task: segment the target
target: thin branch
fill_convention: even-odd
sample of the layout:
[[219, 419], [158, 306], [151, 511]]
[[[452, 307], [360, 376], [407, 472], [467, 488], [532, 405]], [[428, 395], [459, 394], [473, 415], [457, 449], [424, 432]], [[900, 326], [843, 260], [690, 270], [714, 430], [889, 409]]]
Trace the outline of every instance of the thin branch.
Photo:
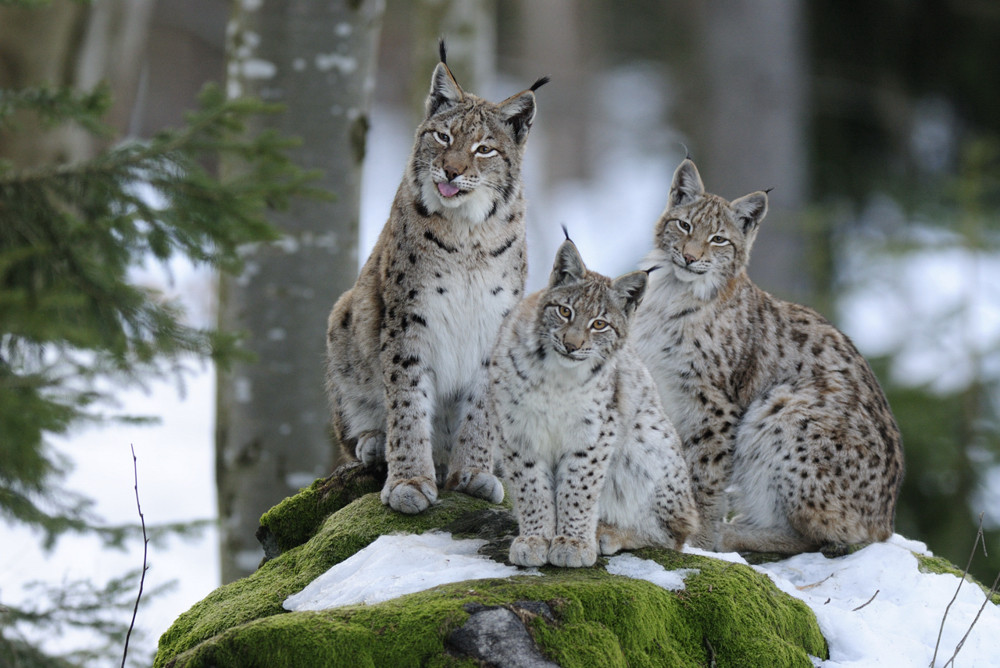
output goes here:
[[979, 542], [982, 541], [985, 549], [985, 540], [983, 532], [983, 517], [984, 513], [980, 512], [978, 520], [978, 529], [967, 564], [960, 579], [954, 595], [946, 607], [941, 621], [930, 668], [934, 668], [945, 623], [951, 607], [957, 598], [959, 592], [967, 576]]
[[1000, 573], [999, 571], [993, 582], [990, 590], [987, 594], [981, 606], [966, 632], [956, 646], [954, 653], [949, 660], [945, 663], [943, 668], [947, 668], [948, 665], [954, 665], [955, 658], [973, 629], [986, 605], [997, 591], [1000, 580]]
[[130, 445], [133, 459], [134, 481], [134, 485], [137, 508], [142, 528], [143, 536], [143, 563], [142, 572], [140, 578], [139, 589], [135, 604], [131, 621], [126, 636], [121, 666], [124, 668], [126, 662], [129, 640], [135, 624], [137, 613], [143, 590], [145, 575], [148, 568], [147, 561], [148, 545], [149, 541], [146, 534], [146, 529], [144, 519], [139, 500], [137, 472], [137, 460], [134, 449], [134, 445]]
[[870, 599], [869, 599], [864, 603], [857, 607], [851, 610], [852, 612], [860, 610], [870, 604], [875, 598], [878, 594], [880, 590], [877, 589]]

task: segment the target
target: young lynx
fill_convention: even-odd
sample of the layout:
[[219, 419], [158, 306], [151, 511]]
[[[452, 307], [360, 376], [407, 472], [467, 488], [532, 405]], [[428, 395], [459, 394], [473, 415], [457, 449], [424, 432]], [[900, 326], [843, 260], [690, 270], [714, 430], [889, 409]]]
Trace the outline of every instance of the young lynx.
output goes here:
[[[702, 523], [695, 544], [715, 550], [800, 552], [825, 545], [884, 540], [891, 535], [896, 500], [904, 469], [899, 431], [886, 400], [869, 366], [846, 336], [811, 309], [776, 299], [753, 284], [746, 273], [750, 250], [767, 208], [767, 194], [759, 191], [730, 202], [706, 192], [694, 163], [686, 159], [675, 172], [666, 209], [655, 229], [655, 247], [644, 262], [663, 267], [652, 275], [649, 295], [637, 316], [635, 330], [638, 351], [657, 383], [664, 406], [679, 431], [691, 470]], [[725, 494], [730, 493], [734, 520], [722, 522], [727, 512]]]
[[613, 280], [586, 269], [573, 243], [567, 239], [559, 249], [547, 289], [527, 297], [503, 324], [489, 369], [493, 404], [500, 424], [504, 470], [514, 497], [520, 532], [510, 548], [510, 561], [521, 566], [590, 566], [601, 555], [643, 546], [679, 547], [698, 524], [687, 467], [681, 455], [679, 438], [663, 412], [652, 380], [627, 339], [630, 322], [647, 286], [647, 273], [633, 272]]
[[440, 62], [434, 71], [424, 120], [417, 129], [414, 147], [386, 224], [354, 287], [341, 296], [330, 314], [327, 336], [327, 384], [337, 436], [367, 466], [386, 461], [388, 473], [381, 500], [398, 512], [419, 513], [437, 500], [438, 484], [498, 503], [503, 497], [503, 486], [493, 474], [493, 447], [486, 416], [487, 362], [500, 325], [523, 291], [526, 270], [524, 209], [520, 171], [522, 156], [535, 112], [535, 90], [548, 80], [542, 78], [530, 88], [496, 105], [462, 90], [447, 67], [443, 42]]

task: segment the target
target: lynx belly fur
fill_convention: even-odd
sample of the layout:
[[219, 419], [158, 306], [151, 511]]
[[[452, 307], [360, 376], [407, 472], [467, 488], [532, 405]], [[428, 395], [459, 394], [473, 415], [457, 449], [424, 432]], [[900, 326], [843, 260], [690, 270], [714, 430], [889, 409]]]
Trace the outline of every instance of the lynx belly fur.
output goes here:
[[663, 404], [682, 438], [701, 514], [701, 530], [692, 543], [715, 550], [801, 552], [832, 544], [849, 544], [884, 540], [892, 534], [895, 506], [904, 469], [900, 432], [873, 372], [848, 338], [811, 309], [774, 298], [754, 285], [746, 274], [750, 251], [767, 207], [767, 194], [759, 191], [730, 202], [706, 192], [694, 163], [686, 159], [675, 172], [666, 209], [655, 228], [655, 247], [644, 263], [662, 267], [652, 274], [647, 297], [637, 315], [634, 331], [637, 349], [657, 383]]
[[418, 513], [437, 501], [438, 484], [498, 503], [503, 497], [503, 487], [493, 473], [493, 445], [486, 413], [487, 361], [501, 322], [522, 296], [526, 271], [524, 208], [520, 170], [527, 137], [535, 112], [535, 91], [546, 79], [496, 105], [462, 90], [449, 71], [441, 44], [441, 61], [434, 71], [424, 119], [416, 131], [414, 147], [387, 222], [354, 287], [341, 296], [330, 314], [327, 337], [327, 385], [335, 429], [342, 443], [365, 464], [387, 463], [387, 480], [381, 494], [383, 502], [401, 513]]
[[586, 269], [571, 240], [559, 248], [548, 288], [526, 298], [503, 324], [490, 367], [491, 393], [502, 436], [500, 449], [509, 488], [514, 497], [520, 532], [510, 548], [510, 561], [521, 566], [557, 565], [575, 567], [593, 565], [598, 555], [645, 546], [679, 548], [697, 525], [697, 512], [678, 436], [663, 413], [653, 381], [637, 357], [628, 338], [629, 324], [647, 286], [646, 272], [634, 272], [612, 280]]

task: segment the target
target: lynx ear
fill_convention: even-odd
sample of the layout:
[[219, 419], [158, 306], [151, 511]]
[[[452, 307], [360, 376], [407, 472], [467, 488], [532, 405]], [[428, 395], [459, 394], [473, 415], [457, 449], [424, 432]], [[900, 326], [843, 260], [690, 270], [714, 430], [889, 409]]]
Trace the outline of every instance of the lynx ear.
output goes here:
[[767, 194], [762, 191], [758, 191], [745, 196], [733, 201], [731, 206], [736, 216], [736, 221], [745, 235], [749, 233], [756, 228], [766, 215], [768, 204]]
[[669, 200], [670, 207], [674, 207], [690, 203], [702, 197], [705, 192], [704, 186], [698, 170], [693, 161], [685, 159], [675, 171], [670, 191]]
[[616, 279], [612, 282], [612, 287], [622, 298], [624, 302], [624, 309], [628, 315], [633, 313], [640, 304], [645, 293], [648, 283], [648, 273], [645, 271], [635, 271], [624, 275]]
[[464, 94], [461, 88], [454, 78], [446, 63], [442, 61], [435, 68], [428, 97], [425, 103], [426, 117], [429, 118], [435, 114], [459, 103], [463, 100]]
[[549, 281], [549, 288], [552, 288], [576, 282], [584, 277], [586, 270], [584, 263], [574, 243], [568, 239], [562, 243], [557, 252]]
[[536, 110], [536, 101], [534, 92], [550, 80], [547, 76], [539, 79], [528, 89], [503, 101], [499, 105], [501, 119], [510, 126], [516, 143], [520, 144], [524, 142], [533, 122]]

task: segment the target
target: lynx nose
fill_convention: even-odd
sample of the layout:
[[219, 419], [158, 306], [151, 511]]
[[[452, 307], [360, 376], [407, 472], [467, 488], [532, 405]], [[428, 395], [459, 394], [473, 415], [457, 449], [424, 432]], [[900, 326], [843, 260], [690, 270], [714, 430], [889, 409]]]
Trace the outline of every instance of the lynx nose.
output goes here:
[[449, 164], [444, 166], [444, 170], [446, 177], [449, 182], [452, 181], [463, 173], [465, 172], [454, 166]]
[[684, 253], [683, 255], [686, 265], [690, 265], [691, 264], [697, 260], [697, 258], [692, 255], [688, 253]]
[[569, 333], [563, 336], [563, 344], [568, 354], [576, 351], [582, 347], [584, 342], [582, 337], [571, 333]]

